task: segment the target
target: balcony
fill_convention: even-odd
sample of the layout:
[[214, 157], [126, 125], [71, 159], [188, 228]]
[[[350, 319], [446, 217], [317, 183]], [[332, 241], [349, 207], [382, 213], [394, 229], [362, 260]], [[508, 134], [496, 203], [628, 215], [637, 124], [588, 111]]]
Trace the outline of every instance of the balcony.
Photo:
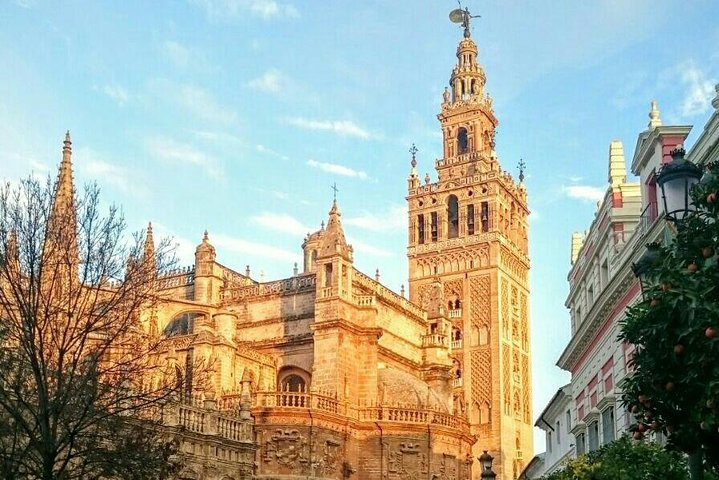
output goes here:
[[462, 387], [463, 383], [463, 379], [460, 377], [452, 379], [452, 385], [454, 388], [461, 387]]
[[442, 334], [433, 333], [433, 334], [422, 335], [422, 347], [447, 347], [447, 336]]
[[449, 318], [452, 319], [457, 318], [461, 318], [462, 316], [462, 309], [460, 308], [456, 309], [453, 309], [449, 310]]
[[451, 342], [451, 346], [453, 350], [458, 350], [462, 349], [462, 339], [457, 339], [459, 340], [454, 340]]

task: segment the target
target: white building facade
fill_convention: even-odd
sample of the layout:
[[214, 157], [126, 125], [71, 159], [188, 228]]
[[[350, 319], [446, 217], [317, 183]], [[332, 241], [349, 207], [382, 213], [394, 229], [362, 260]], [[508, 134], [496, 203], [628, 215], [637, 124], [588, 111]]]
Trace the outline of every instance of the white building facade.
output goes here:
[[[641, 288], [631, 269], [644, 252], [646, 243], [668, 241], [671, 235], [664, 220], [661, 192], [655, 180], [662, 166], [670, 161], [672, 150], [683, 146], [692, 126], [663, 126], [656, 103], [652, 101], [647, 129], [639, 134], [631, 164], [631, 171], [639, 180], [628, 183], [622, 144], [616, 140], [611, 143], [609, 151], [609, 186], [590, 227], [585, 234], [575, 233], [572, 238], [572, 266], [568, 275], [570, 291], [565, 304], [570, 311], [572, 336], [556, 365], [571, 373], [571, 383], [558, 391], [534, 424], [546, 431], [547, 447], [541, 462], [533, 462], [533, 471], [525, 471], [525, 478], [538, 478], [559, 468], [565, 460], [597, 449], [628, 431], [634, 420], [621, 403], [620, 383], [631, 370], [630, 362], [634, 347], [619, 341], [620, 324], [627, 307], [641, 299]], [[717, 95], [712, 101], [712, 115], [687, 155], [687, 159], [699, 165], [719, 161], [719, 85], [716, 85]], [[568, 441], [562, 444], [562, 436], [557, 442], [557, 420]], [[565, 433], [568, 425], [571, 436]]]

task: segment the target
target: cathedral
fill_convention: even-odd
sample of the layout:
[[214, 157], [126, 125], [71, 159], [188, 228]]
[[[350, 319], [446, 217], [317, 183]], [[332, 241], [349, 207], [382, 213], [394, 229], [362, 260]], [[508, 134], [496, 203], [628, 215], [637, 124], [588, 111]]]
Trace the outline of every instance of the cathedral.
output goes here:
[[[321, 229], [307, 235], [302, 245], [305, 264], [292, 277], [266, 282], [251, 277], [249, 270], [235, 270], [220, 262], [207, 231], [196, 248], [193, 267], [158, 274], [157, 287], [162, 303], [140, 319], [147, 331], [166, 336], [161, 356], [176, 367], [182, 390], [178, 403], [164, 418], [165, 426], [178, 437], [183, 466], [179, 479], [224, 480], [254, 479], [465, 480], [481, 478], [477, 457], [486, 450], [494, 457], [494, 471], [504, 480], [515, 479], [533, 454], [528, 309], [528, 249], [527, 196], [521, 171], [517, 182], [501, 168], [495, 150], [495, 132], [498, 122], [485, 89], [485, 73], [478, 61], [478, 48], [466, 27], [438, 116], [443, 137], [443, 158], [435, 160], [436, 178], [420, 178], [414, 152], [407, 181], [409, 292], [398, 294], [354, 267], [352, 246], [345, 239], [338, 202], [333, 202]], [[59, 182], [72, 182], [71, 141], [67, 137]], [[211, 367], [208, 381], [200, 385], [192, 374], [198, 359]], [[152, 226], [147, 227], [145, 258], [155, 258]]]

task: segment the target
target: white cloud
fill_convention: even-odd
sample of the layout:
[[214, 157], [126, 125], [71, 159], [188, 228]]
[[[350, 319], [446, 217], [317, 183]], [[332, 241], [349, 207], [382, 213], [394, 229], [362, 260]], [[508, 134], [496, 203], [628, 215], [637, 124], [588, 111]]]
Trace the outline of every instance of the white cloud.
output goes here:
[[228, 236], [221, 234], [211, 235], [210, 241], [217, 247], [225, 249], [233, 252], [247, 255], [253, 257], [263, 257], [270, 258], [274, 260], [286, 260], [292, 262], [297, 262], [301, 261], [301, 255], [276, 247], [269, 245]]
[[97, 182], [100, 186], [107, 185], [111, 186], [123, 193], [132, 195], [136, 197], [145, 198], [149, 196], [149, 191], [140, 179], [130, 171], [111, 158], [89, 147], [81, 147], [75, 149], [74, 154], [76, 161], [77, 168], [79, 172]]
[[256, 224], [275, 231], [292, 235], [303, 236], [307, 233], [314, 230], [304, 225], [298, 220], [290, 215], [281, 213], [281, 214], [265, 212], [259, 215], [251, 217], [251, 221]]
[[164, 137], [156, 137], [149, 140], [147, 143], [150, 153], [164, 161], [172, 163], [188, 164], [200, 167], [212, 178], [222, 178], [222, 170], [211, 157], [189, 144], [178, 142], [172, 139]]
[[687, 89], [683, 98], [681, 108], [681, 115], [684, 117], [691, 117], [703, 114], [707, 112], [711, 106], [711, 101], [715, 94], [714, 83], [708, 76], [706, 72], [699, 68], [692, 59], [679, 66], [677, 71], [681, 72], [680, 81]]
[[343, 224], [374, 232], [397, 232], [406, 231], [407, 225], [407, 211], [405, 206], [396, 205], [382, 212], [377, 213], [365, 212], [357, 216], [344, 218]]
[[300, 128], [310, 130], [330, 131], [341, 136], [347, 136], [365, 139], [378, 138], [379, 135], [374, 134], [350, 120], [314, 120], [301, 117], [291, 117], [286, 119], [287, 124]]
[[321, 162], [311, 159], [306, 162], [308, 166], [319, 169], [326, 172], [338, 175], [358, 178], [364, 180], [370, 179], [366, 172], [353, 169], [349, 167], [337, 164]]
[[255, 148], [258, 152], [262, 153], [279, 158], [283, 160], [289, 160], [289, 157], [261, 144], [257, 144]]
[[191, 62], [193, 55], [192, 51], [188, 48], [175, 41], [168, 40], [163, 43], [162, 48], [162, 53], [174, 64], [179, 67], [187, 67]]
[[388, 251], [374, 246], [360, 241], [355, 238], [351, 238], [347, 237], [347, 242], [352, 245], [354, 251], [365, 254], [370, 256], [381, 257], [388, 257], [392, 256], [392, 253]]
[[299, 11], [291, 4], [278, 2], [274, 0], [190, 0], [190, 3], [203, 7], [210, 18], [215, 19], [241, 18], [248, 13], [254, 16], [269, 20], [275, 18], [299, 18]]
[[588, 201], [597, 202], [603, 200], [606, 192], [603, 188], [585, 185], [572, 185], [568, 186], [563, 186], [562, 189], [568, 197]]
[[236, 120], [236, 113], [220, 105], [212, 94], [206, 90], [199, 87], [185, 85], [178, 88], [176, 99], [179, 103], [192, 113], [203, 119], [218, 121], [224, 123], [228, 123]]
[[216, 143], [224, 143], [240, 145], [244, 145], [245, 143], [241, 138], [235, 135], [229, 134], [224, 132], [208, 131], [192, 131], [192, 134], [197, 138], [204, 141]]
[[115, 101], [118, 105], [122, 106], [129, 101], [130, 96], [127, 90], [123, 87], [116, 85], [106, 85], [101, 89], [106, 95]]
[[237, 119], [237, 115], [233, 110], [219, 102], [211, 92], [203, 88], [187, 84], [178, 84], [169, 80], [160, 78], [151, 80], [149, 87], [151, 97], [147, 98], [154, 103], [158, 97], [181, 108], [201, 120], [214, 123], [233, 124]]
[[288, 83], [287, 79], [278, 69], [270, 69], [259, 77], [251, 80], [247, 83], [249, 87], [263, 92], [276, 94], [281, 92]]

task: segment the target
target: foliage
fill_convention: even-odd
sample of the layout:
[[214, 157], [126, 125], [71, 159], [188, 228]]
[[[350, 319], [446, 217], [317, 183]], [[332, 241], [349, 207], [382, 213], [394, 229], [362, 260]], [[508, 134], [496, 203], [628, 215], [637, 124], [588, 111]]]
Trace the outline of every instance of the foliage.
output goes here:
[[546, 480], [652, 480], [660, 478], [666, 480], [686, 480], [688, 476], [686, 462], [681, 454], [667, 451], [661, 446], [652, 442], [634, 442], [625, 436], [594, 451], [569, 461], [563, 469], [541, 478]]
[[173, 259], [166, 241], [152, 255], [145, 254], [143, 236], [126, 237], [124, 220], [115, 206], [106, 215], [100, 214], [98, 188], [91, 186], [76, 196], [66, 174], [67, 182], [41, 183], [32, 178], [0, 188], [0, 409], [0, 477], [8, 479], [116, 479], [167, 478], [176, 467], [169, 460], [176, 450], [159, 425], [159, 412], [174, 393], [176, 382], [155, 359], [163, 341], [147, 327], [153, 320], [146, 315], [157, 307], [156, 272]]
[[623, 383], [623, 402], [635, 416], [634, 437], [640, 438], [649, 430], [660, 431], [667, 435], [669, 446], [698, 458], [697, 470], [701, 471], [701, 457], [706, 460], [705, 471], [719, 467], [719, 330], [719, 266], [716, 253], [719, 246], [719, 205], [717, 201], [719, 178], [712, 173], [714, 164], [692, 191], [693, 201], [700, 211], [676, 223], [676, 234], [669, 245], [659, 247], [659, 253], [644, 275], [650, 285], [644, 289], [645, 299], [629, 309], [622, 326], [621, 339], [636, 346], [632, 364], [634, 371]]

